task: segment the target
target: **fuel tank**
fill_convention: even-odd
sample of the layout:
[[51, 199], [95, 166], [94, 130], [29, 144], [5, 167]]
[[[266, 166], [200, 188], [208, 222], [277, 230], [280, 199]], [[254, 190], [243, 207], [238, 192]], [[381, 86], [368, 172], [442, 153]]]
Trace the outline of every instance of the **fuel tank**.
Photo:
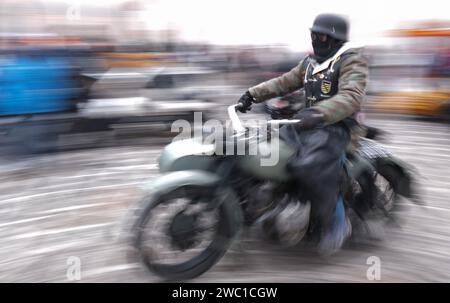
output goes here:
[[279, 139], [272, 139], [269, 141], [265, 141], [256, 143], [258, 148], [254, 148], [254, 153], [250, 152], [244, 156], [239, 157], [238, 163], [242, 170], [260, 179], [277, 181], [282, 182], [287, 181], [292, 177], [288, 172], [286, 168], [289, 159], [296, 151]]
[[204, 144], [198, 139], [193, 138], [191, 139], [180, 140], [171, 143], [166, 146], [161, 153], [159, 159], [159, 169], [162, 173], [171, 171], [192, 170], [207, 170], [213, 162], [211, 155], [213, 155], [215, 151], [215, 146], [212, 144]]
[[[294, 150], [282, 141], [278, 139], [273, 139], [269, 141], [254, 142], [252, 146], [247, 146], [244, 153], [229, 153], [225, 154], [223, 150], [220, 154], [229, 157], [236, 157], [237, 165], [246, 173], [262, 180], [271, 180], [283, 182], [289, 180], [291, 177], [287, 171], [286, 166], [289, 159], [294, 153]], [[159, 159], [159, 166], [160, 172], [164, 172], [186, 170], [210, 170], [214, 160], [212, 156], [218, 152], [217, 147], [213, 144], [204, 144], [201, 140], [193, 139], [187, 139], [171, 143], [164, 148]]]

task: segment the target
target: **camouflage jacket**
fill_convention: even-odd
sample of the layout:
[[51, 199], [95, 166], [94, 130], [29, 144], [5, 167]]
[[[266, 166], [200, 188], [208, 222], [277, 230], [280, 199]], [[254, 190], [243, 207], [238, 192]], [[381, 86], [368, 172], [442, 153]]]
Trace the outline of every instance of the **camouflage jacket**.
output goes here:
[[350, 51], [355, 53], [344, 58], [340, 66], [338, 82], [338, 90], [336, 94], [329, 98], [318, 102], [312, 107], [324, 114], [326, 124], [332, 124], [351, 116], [360, 110], [363, 101], [365, 97], [365, 93], [368, 77], [368, 66], [361, 53], [363, 49], [352, 47], [350, 43], [346, 43], [342, 47], [333, 57], [320, 64], [308, 56], [302, 59], [298, 65], [288, 72], [276, 78], [272, 79], [250, 88], [249, 90], [257, 103], [265, 101], [278, 96], [282, 96], [304, 87], [306, 67], [304, 61], [308, 59], [312, 62], [314, 69], [322, 70], [327, 69], [344, 54]]

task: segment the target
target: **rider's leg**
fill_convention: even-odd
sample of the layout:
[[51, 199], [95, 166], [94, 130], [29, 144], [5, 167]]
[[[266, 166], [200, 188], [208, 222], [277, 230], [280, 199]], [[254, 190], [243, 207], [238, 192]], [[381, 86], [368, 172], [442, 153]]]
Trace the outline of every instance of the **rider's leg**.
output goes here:
[[342, 167], [342, 156], [345, 151], [349, 138], [348, 132], [343, 126], [336, 125], [326, 127], [303, 132], [299, 135], [298, 150], [296, 157], [291, 160], [289, 167], [292, 172], [296, 175], [299, 182], [302, 187], [307, 189], [312, 203], [312, 213], [322, 229], [322, 237], [320, 245], [321, 249], [325, 254], [327, 250], [331, 253], [340, 248], [347, 229], [344, 211], [342, 201], [338, 201], [340, 186], [340, 175]]

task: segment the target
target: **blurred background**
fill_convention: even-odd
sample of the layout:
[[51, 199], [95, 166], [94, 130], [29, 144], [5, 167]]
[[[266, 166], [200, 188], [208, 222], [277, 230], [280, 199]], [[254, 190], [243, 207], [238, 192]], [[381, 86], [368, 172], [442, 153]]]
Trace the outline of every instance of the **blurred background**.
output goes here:
[[[202, 112], [204, 119], [226, 119], [226, 106], [235, 102], [247, 88], [291, 69], [311, 50], [309, 29], [317, 13], [330, 12], [346, 15], [351, 23], [350, 39], [365, 46], [365, 53], [370, 65], [370, 80], [363, 111], [367, 124], [385, 129], [385, 144], [402, 159], [416, 168], [423, 184], [427, 207], [410, 206], [403, 228], [390, 233], [388, 241], [372, 249], [345, 252], [331, 264], [301, 256], [285, 255], [272, 251], [260, 252], [239, 276], [228, 274], [235, 269], [227, 261], [200, 279], [223, 281], [271, 282], [330, 281], [366, 281], [366, 256], [377, 255], [384, 261], [384, 281], [450, 281], [450, 209], [448, 201], [450, 179], [449, 134], [450, 110], [450, 21], [445, 1], [381, 1], [365, 3], [356, 0], [288, 1], [254, 1], [161, 0], [139, 1], [104, 0], [88, 1], [26, 0], [20, 1], [0, 0], [0, 282], [66, 282], [66, 258], [79, 255], [83, 263], [83, 282], [145, 282], [154, 280], [139, 265], [125, 262], [123, 255], [124, 248], [115, 242], [115, 233], [128, 206], [140, 197], [140, 184], [158, 175], [156, 161], [161, 148], [176, 134], [171, 133], [171, 123], [181, 118], [193, 122], [194, 112]], [[268, 118], [267, 106], [260, 104], [246, 117]], [[268, 104], [278, 105], [280, 100], [271, 100]], [[281, 261], [271, 262], [275, 255]]]

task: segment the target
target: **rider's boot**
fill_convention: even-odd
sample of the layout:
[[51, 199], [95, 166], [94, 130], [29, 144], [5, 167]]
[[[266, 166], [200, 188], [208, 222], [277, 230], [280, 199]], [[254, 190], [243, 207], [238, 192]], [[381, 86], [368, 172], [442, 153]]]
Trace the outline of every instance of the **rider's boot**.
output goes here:
[[341, 248], [345, 242], [350, 236], [352, 232], [352, 227], [349, 219], [346, 215], [342, 197], [339, 197], [333, 218], [333, 224], [331, 228], [322, 233], [320, 241], [318, 247], [318, 251], [320, 255], [325, 256], [330, 256], [338, 252]]

